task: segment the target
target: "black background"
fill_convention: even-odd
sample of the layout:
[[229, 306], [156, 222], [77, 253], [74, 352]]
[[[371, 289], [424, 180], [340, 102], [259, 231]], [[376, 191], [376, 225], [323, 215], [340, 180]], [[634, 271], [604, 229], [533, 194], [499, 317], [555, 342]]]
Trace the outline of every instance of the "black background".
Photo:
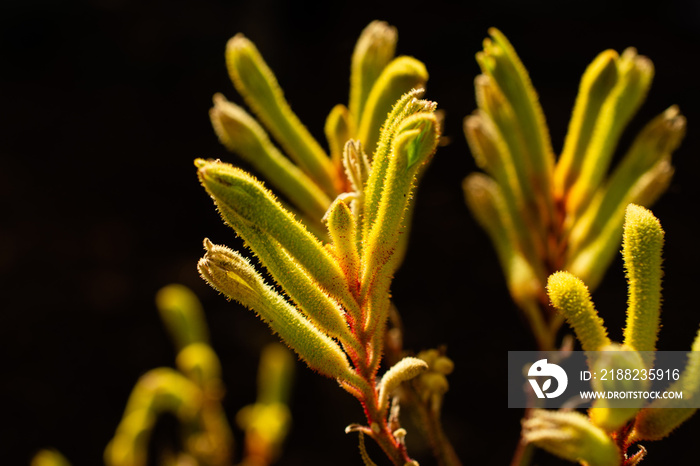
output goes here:
[[[623, 137], [623, 149], [648, 120], [676, 102], [688, 119], [688, 135], [674, 158], [678, 172], [669, 191], [653, 209], [666, 230], [664, 307], [659, 349], [688, 350], [700, 322], [697, 297], [698, 163], [700, 8], [696, 2], [656, 2], [651, 6], [606, 2], [409, 2], [393, 5], [329, 2], [259, 2], [102, 0], [61, 2], [5, 1], [0, 8], [0, 348], [2, 354], [0, 448], [1, 464], [25, 464], [36, 450], [47, 445], [60, 449], [75, 465], [100, 464], [104, 447], [113, 434], [134, 381], [149, 368], [173, 364], [174, 353], [152, 303], [157, 289], [175, 281], [190, 286], [203, 300], [228, 389], [225, 405], [229, 418], [255, 398], [254, 376], [260, 346], [272, 339], [263, 323], [207, 288], [194, 270], [204, 236], [237, 247], [234, 234], [223, 225], [195, 176], [194, 157], [211, 157], [236, 162], [218, 143], [207, 118], [211, 95], [219, 91], [240, 103], [223, 65], [226, 39], [241, 31], [254, 41], [280, 81], [293, 108], [320, 142], [326, 115], [335, 103], [347, 102], [350, 53], [361, 30], [371, 19], [384, 19], [399, 28], [398, 52], [424, 60], [430, 73], [427, 96], [447, 112], [445, 133], [452, 143], [440, 149], [419, 190], [409, 255], [392, 288], [406, 325], [406, 347], [417, 351], [445, 343], [456, 364], [444, 415], [444, 426], [465, 464], [508, 464], [518, 436], [520, 411], [505, 408], [506, 351], [535, 348], [509, 297], [489, 242], [463, 205], [460, 181], [475, 168], [461, 130], [462, 118], [474, 109], [473, 78], [479, 73], [474, 57], [489, 26], [499, 27], [514, 44], [540, 95], [556, 151], [561, 147], [581, 73], [599, 51], [633, 46], [653, 60], [657, 72], [649, 97]], [[294, 423], [281, 464], [360, 464], [356, 436], [342, 433], [347, 423], [364, 421], [358, 403], [338, 387], [299, 364], [292, 407]], [[648, 444], [648, 465], [695, 464], [700, 415], [667, 440]], [[621, 340], [626, 290], [621, 264], [618, 259], [593, 297], [615, 340]], [[433, 464], [430, 458], [409, 431], [409, 447], [422, 464]], [[561, 464], [541, 452], [537, 464]]]

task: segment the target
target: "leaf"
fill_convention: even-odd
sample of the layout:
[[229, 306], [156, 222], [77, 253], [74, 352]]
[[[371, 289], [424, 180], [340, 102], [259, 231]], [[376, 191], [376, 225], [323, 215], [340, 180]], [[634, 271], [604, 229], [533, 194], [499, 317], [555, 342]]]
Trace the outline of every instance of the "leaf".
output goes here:
[[542, 387], [542, 391], [545, 392], [546, 392], [551, 385], [551, 383], [552, 379], [547, 379], [544, 383]]

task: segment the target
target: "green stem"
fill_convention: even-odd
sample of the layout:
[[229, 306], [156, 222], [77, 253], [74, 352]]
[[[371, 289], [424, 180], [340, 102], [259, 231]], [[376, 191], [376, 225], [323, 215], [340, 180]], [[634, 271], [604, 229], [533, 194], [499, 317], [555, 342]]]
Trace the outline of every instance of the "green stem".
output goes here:
[[550, 328], [546, 321], [544, 311], [535, 301], [530, 301], [522, 304], [521, 308], [530, 325], [532, 332], [537, 344], [538, 350], [543, 351], [551, 351], [555, 349], [555, 342], [556, 330]]

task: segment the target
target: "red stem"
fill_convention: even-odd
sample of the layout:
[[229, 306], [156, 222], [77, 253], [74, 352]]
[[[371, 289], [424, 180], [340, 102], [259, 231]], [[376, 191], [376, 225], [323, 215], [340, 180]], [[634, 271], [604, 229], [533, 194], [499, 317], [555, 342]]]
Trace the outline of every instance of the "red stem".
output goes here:
[[[402, 466], [413, 461], [409, 456], [403, 443], [398, 442], [389, 428], [386, 417], [379, 409], [378, 393], [376, 389], [376, 368], [374, 368], [372, 352], [367, 350], [373, 346], [374, 338], [359, 329], [355, 329], [354, 333], [364, 351], [360, 354], [354, 354], [350, 355], [357, 374], [366, 381], [365, 387], [357, 387], [359, 393], [355, 394], [362, 404], [369, 427], [361, 430], [366, 434], [374, 439], [388, 457], [395, 465]], [[373, 348], [376, 352], [377, 348]]]

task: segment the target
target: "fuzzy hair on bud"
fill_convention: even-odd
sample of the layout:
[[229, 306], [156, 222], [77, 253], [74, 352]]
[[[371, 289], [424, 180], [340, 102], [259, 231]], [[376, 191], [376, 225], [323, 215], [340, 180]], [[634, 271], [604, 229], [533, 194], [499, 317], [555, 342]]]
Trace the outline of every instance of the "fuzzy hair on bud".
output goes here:
[[569, 412], [540, 410], [533, 410], [532, 416], [522, 422], [522, 433], [524, 440], [566, 460], [594, 466], [617, 466], [621, 464], [622, 454], [614, 442], [605, 431], [591, 424], [586, 416], [574, 411]]
[[562, 313], [574, 330], [585, 351], [598, 351], [611, 343], [602, 320], [595, 309], [588, 289], [583, 282], [568, 272], [557, 272], [549, 276], [547, 287], [548, 294], [553, 306]]
[[401, 383], [412, 379], [424, 371], [428, 369], [428, 364], [421, 359], [410, 357], [405, 357], [389, 369], [382, 378], [379, 384], [379, 408], [380, 412], [385, 412], [388, 406], [388, 399], [391, 393], [398, 388]]

